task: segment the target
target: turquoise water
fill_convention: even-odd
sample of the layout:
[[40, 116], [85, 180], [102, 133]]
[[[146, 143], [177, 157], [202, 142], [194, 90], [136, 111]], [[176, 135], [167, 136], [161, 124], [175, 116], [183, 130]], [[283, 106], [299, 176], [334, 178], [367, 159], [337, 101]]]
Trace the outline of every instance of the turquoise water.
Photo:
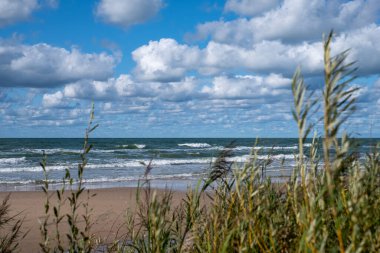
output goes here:
[[[233, 154], [230, 160], [238, 163], [246, 161], [250, 158], [249, 154], [256, 141], [255, 139], [208, 139], [204, 138], [182, 139], [178, 138], [172, 139], [91, 139], [90, 142], [95, 146], [88, 156], [89, 162], [85, 171], [86, 187], [93, 188], [135, 186], [144, 173], [144, 167], [141, 162], [149, 163], [152, 158], [153, 168], [150, 175], [153, 185], [160, 187], [184, 188], [195, 183], [199, 179], [207, 175], [211, 163], [224, 147], [234, 142]], [[72, 175], [76, 175], [77, 164], [81, 161], [79, 154], [83, 143], [83, 139], [0, 139], [0, 190], [39, 190], [43, 174], [39, 164], [44, 150], [47, 155], [47, 166], [51, 185], [59, 187], [66, 168], [71, 169]], [[272, 162], [265, 175], [279, 178], [288, 176], [294, 163], [294, 154], [298, 152], [297, 145], [297, 139], [260, 139], [257, 145], [260, 160], [265, 159], [270, 155]], [[356, 150], [363, 158], [378, 140], [359, 139]], [[307, 140], [305, 147], [307, 156], [311, 140]]]

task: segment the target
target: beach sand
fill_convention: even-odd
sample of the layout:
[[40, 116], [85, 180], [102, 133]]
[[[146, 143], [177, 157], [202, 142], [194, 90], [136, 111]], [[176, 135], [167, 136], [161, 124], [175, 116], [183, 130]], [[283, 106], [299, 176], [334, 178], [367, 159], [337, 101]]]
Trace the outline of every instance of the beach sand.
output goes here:
[[[97, 237], [104, 239], [109, 242], [126, 232], [122, 225], [125, 220], [125, 213], [127, 209], [135, 210], [136, 206], [136, 188], [111, 188], [109, 189], [99, 189], [91, 190], [91, 194], [97, 194], [89, 200], [89, 207], [93, 209], [92, 214], [92, 220], [94, 222], [91, 232]], [[12, 215], [21, 212], [20, 217], [25, 217], [23, 227], [23, 231], [29, 231], [25, 238], [20, 243], [20, 252], [41, 252], [38, 244], [41, 240], [41, 234], [39, 228], [39, 224], [38, 220], [44, 217], [44, 206], [45, 196], [43, 192], [29, 191], [31, 192], [11, 192], [10, 203]], [[174, 205], [178, 204], [185, 195], [184, 192], [177, 191], [173, 193], [173, 201]], [[67, 227], [60, 228], [62, 237], [66, 237]], [[9, 192], [0, 192], [0, 200], [3, 200]], [[84, 192], [82, 200], [87, 199], [87, 194]], [[163, 190], [157, 190], [158, 195], [163, 194]], [[55, 203], [56, 199], [53, 197], [50, 202]], [[51, 230], [54, 231], [54, 227], [50, 226]]]

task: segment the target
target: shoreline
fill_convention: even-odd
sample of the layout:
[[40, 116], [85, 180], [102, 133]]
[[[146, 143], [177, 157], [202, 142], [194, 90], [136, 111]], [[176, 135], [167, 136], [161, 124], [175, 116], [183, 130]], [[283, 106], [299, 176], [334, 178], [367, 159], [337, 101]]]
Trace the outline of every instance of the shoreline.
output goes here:
[[[89, 206], [92, 210], [92, 220], [94, 223], [91, 231], [96, 237], [103, 238], [106, 242], [110, 242], [119, 235], [125, 233], [126, 228], [122, 226], [125, 221], [125, 214], [127, 209], [134, 211], [137, 206], [135, 198], [137, 187], [120, 187], [118, 188], [90, 189], [90, 194], [97, 194], [89, 200]], [[22, 231], [29, 231], [25, 238], [20, 241], [19, 252], [39, 252], [40, 249], [38, 244], [41, 240], [38, 220], [43, 217], [45, 194], [41, 191], [22, 191], [4, 192], [0, 192], [1, 201], [10, 193], [10, 214], [13, 215], [19, 214], [19, 218], [24, 218], [24, 222], [22, 227]], [[173, 194], [173, 204], [178, 205], [187, 192], [175, 190], [171, 190]], [[157, 192], [158, 196], [162, 195], [166, 189], [151, 188]], [[56, 200], [54, 193], [50, 201], [53, 205]], [[59, 229], [63, 236], [67, 228], [64, 227]], [[82, 196], [85, 201], [87, 193]], [[66, 207], [61, 211], [67, 211]], [[51, 227], [51, 231], [54, 231], [54, 227]], [[55, 191], [49, 191], [51, 194]], [[64, 218], [63, 224], [66, 223]]]
[[[166, 180], [162, 180], [154, 179], [150, 180], [152, 188], [163, 190], [168, 189], [174, 191], [187, 191], [188, 187], [192, 187], [196, 186], [199, 180], [203, 180], [203, 177], [198, 179], [186, 179], [178, 180], [180, 179]], [[137, 188], [139, 180], [135, 181], [106, 182], [104, 183], [84, 183], [84, 187], [89, 190], [107, 189], [124, 188]], [[42, 188], [43, 184], [27, 184], [8, 186], [10, 185], [0, 185], [0, 193], [5, 192], [42, 192]], [[53, 191], [61, 189], [63, 183], [49, 183], [49, 191]], [[73, 184], [73, 188], [74, 190], [77, 184]], [[68, 185], [65, 189], [69, 190]]]

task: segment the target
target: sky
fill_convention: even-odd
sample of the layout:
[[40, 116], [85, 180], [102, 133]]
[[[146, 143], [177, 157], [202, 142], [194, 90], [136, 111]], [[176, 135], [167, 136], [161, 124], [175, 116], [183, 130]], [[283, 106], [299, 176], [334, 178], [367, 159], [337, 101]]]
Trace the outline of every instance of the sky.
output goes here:
[[[0, 137], [83, 137], [92, 103], [95, 107], [95, 121], [100, 124], [93, 137], [281, 137], [296, 137], [297, 129], [292, 114], [291, 80], [296, 68], [300, 67], [306, 82], [319, 100], [323, 86], [323, 34], [328, 34], [332, 28], [335, 33], [331, 50], [335, 54], [350, 48], [348, 61], [355, 61], [358, 68], [357, 77], [350, 86], [361, 88], [356, 92], [357, 108], [344, 129], [354, 137], [380, 137], [380, 1], [374, 0], [144, 0], [0, 0]], [[321, 122], [317, 122], [316, 133], [320, 135]]]

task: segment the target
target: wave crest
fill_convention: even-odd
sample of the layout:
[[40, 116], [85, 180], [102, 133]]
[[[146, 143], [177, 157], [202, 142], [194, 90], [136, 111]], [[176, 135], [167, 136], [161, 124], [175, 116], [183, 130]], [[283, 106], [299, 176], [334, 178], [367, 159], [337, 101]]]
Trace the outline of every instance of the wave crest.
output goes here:
[[211, 145], [207, 143], [184, 143], [182, 144], [178, 144], [178, 146], [183, 147], [199, 148], [207, 148], [211, 147]]
[[26, 160], [26, 157], [21, 157], [17, 158], [0, 158], [0, 164], [17, 164]]

